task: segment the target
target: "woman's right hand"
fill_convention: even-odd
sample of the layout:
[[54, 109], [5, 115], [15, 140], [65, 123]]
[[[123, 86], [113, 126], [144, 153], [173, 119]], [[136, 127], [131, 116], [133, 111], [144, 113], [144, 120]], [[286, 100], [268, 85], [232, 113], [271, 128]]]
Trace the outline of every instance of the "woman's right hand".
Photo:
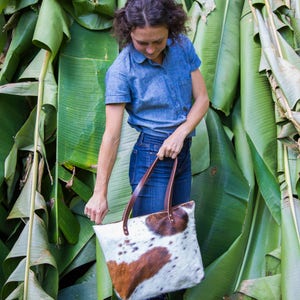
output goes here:
[[85, 207], [84, 212], [90, 220], [95, 222], [95, 224], [101, 224], [104, 218], [108, 212], [108, 205], [106, 197], [102, 197], [95, 193], [94, 193], [92, 197], [90, 198]]

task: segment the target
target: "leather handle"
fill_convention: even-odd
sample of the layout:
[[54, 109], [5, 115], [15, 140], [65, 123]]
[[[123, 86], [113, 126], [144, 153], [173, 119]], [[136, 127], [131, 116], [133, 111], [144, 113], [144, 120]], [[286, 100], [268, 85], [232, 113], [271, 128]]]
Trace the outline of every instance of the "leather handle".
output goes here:
[[[140, 192], [150, 176], [159, 159], [157, 157], [145, 173], [136, 187], [123, 213], [123, 218], [122, 216], [123, 224], [123, 230], [125, 235], [129, 235], [128, 226], [128, 219], [133, 206]], [[174, 220], [172, 208], [172, 198], [173, 184], [175, 176], [178, 161], [177, 156], [174, 160], [174, 162], [172, 170], [165, 194], [164, 204], [164, 208], [168, 213], [168, 217], [170, 221], [170, 222], [174, 222]]]

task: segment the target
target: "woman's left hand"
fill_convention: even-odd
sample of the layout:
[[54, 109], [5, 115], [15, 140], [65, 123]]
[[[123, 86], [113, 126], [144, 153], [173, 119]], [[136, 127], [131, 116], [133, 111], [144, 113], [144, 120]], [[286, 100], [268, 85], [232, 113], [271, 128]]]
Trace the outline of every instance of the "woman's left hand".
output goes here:
[[174, 133], [168, 137], [163, 143], [158, 152], [157, 155], [160, 160], [163, 160], [165, 156], [166, 157], [169, 157], [173, 159], [175, 159], [180, 152], [183, 146], [184, 138]]

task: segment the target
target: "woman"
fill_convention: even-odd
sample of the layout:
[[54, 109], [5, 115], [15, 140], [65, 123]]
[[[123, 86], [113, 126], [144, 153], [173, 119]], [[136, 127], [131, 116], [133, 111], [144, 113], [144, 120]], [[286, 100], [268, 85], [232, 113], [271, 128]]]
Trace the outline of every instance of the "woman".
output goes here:
[[124, 108], [128, 113], [128, 123], [141, 133], [131, 154], [129, 173], [130, 183], [133, 191], [141, 178], [157, 156], [160, 160], [136, 202], [133, 209], [133, 215], [138, 216], [158, 211], [163, 209], [165, 191], [173, 163], [173, 158], [178, 157], [178, 165], [174, 184], [173, 205], [185, 202], [190, 200], [191, 180], [191, 169], [190, 152], [191, 138], [194, 134], [194, 130], [205, 114], [209, 106], [209, 101], [204, 81], [199, 69], [201, 61], [196, 54], [192, 44], [184, 34], [186, 30], [185, 24], [187, 17], [182, 7], [173, 0], [128, 0], [124, 7], [116, 12], [114, 22], [114, 34], [124, 48], [109, 69], [106, 76], [106, 126], [99, 152], [96, 182], [93, 195], [86, 205], [85, 214], [97, 224], [101, 223], [108, 211], [107, 195], [108, 183], [115, 161], [119, 144]]

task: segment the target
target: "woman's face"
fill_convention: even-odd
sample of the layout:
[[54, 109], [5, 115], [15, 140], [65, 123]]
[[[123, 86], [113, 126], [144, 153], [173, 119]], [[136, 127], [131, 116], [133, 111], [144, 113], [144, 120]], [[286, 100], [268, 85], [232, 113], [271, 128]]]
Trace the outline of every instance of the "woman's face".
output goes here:
[[148, 26], [146, 27], [137, 27], [131, 32], [131, 36], [133, 44], [136, 50], [143, 54], [149, 59], [160, 64], [162, 63], [163, 57], [162, 52], [165, 48], [167, 43], [168, 35], [168, 29], [164, 26], [158, 26], [152, 27]]

